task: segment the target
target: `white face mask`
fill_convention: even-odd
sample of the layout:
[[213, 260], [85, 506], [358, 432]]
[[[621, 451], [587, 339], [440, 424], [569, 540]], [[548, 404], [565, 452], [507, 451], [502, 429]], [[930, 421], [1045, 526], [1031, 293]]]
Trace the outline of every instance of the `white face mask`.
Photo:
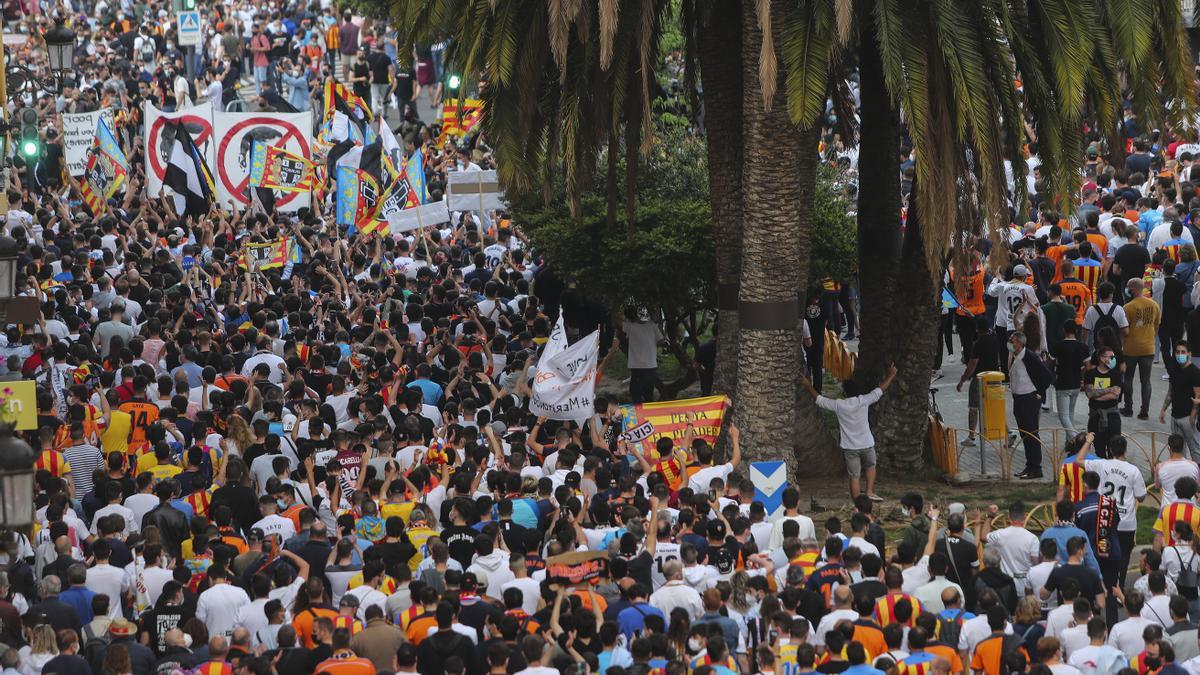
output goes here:
[[701, 641], [695, 638], [689, 638], [688, 643], [688, 647], [689, 651], [694, 652], [699, 652], [703, 647]]

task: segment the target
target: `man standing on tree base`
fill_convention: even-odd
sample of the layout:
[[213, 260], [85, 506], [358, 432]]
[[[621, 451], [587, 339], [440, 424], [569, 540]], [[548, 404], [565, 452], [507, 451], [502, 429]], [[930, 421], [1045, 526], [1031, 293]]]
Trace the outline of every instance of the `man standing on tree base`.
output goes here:
[[799, 376], [800, 383], [814, 398], [818, 407], [835, 412], [838, 419], [840, 431], [840, 446], [843, 451], [849, 476], [851, 497], [856, 498], [861, 492], [860, 480], [865, 472], [867, 494], [872, 501], [883, 501], [874, 492], [876, 464], [875, 442], [870, 428], [868, 413], [870, 405], [878, 401], [894, 379], [897, 370], [893, 364], [889, 364], [885, 377], [878, 387], [865, 394], [859, 394], [858, 385], [850, 379], [843, 383], [844, 399], [831, 399], [820, 395], [803, 375]]

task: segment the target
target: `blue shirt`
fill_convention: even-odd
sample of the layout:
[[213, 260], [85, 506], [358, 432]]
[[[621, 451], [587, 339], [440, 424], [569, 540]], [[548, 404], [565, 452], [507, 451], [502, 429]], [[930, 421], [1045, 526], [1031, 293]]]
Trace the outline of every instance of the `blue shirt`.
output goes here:
[[1084, 564], [1099, 574], [1101, 573], [1098, 563], [1093, 553], [1088, 535], [1081, 529], [1072, 525], [1055, 525], [1046, 529], [1040, 537], [1040, 542], [1049, 539], [1056, 541], [1058, 549], [1059, 562], [1068, 560], [1066, 545], [1069, 539], [1075, 537], [1082, 537], [1089, 542], [1085, 555]]
[[662, 611], [644, 602], [634, 604], [620, 612], [618, 619], [619, 630], [630, 640], [636, 632], [642, 630], [647, 616], [658, 616], [666, 622], [666, 618]]
[[59, 600], [75, 608], [80, 620], [81, 626], [91, 622], [94, 616], [91, 604], [96, 593], [86, 588], [71, 587], [60, 592], [59, 596]]
[[407, 385], [410, 389], [414, 387], [421, 390], [423, 395], [423, 402], [428, 405], [436, 405], [442, 396], [443, 390], [441, 386], [428, 379], [423, 378], [415, 380]]

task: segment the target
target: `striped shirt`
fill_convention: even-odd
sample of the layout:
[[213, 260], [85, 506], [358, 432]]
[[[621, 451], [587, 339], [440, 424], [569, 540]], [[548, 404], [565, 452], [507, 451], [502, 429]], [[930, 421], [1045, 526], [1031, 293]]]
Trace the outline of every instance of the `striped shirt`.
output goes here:
[[67, 474], [71, 473], [71, 465], [59, 451], [47, 449], [41, 452], [38, 458], [35, 462], [35, 470], [45, 470], [55, 477], [61, 477]]
[[921, 610], [921, 603], [915, 598], [905, 593], [890, 593], [876, 600], [874, 614], [875, 621], [881, 626], [886, 626], [896, 622], [896, 604], [902, 600], [908, 600], [911, 605], [912, 611], [904, 625], [910, 627], [916, 626], [915, 621]]
[[1190, 524], [1193, 532], [1200, 532], [1200, 508], [1190, 501], [1179, 501], [1167, 505], [1161, 511], [1154, 525], [1154, 531], [1164, 536], [1166, 546], [1171, 546], [1175, 544], [1173, 529], [1176, 522], [1182, 521]]
[[[1072, 455], [1064, 459], [1059, 474], [1059, 484], [1065, 487], [1064, 496], [1072, 502], [1078, 502], [1082, 500], [1086, 492], [1086, 488], [1083, 482], [1083, 476], [1086, 467], [1075, 463], [1076, 455]], [[1097, 456], [1089, 454], [1086, 460], [1099, 460]]]
[[81, 497], [93, 491], [94, 488], [92, 478], [93, 471], [104, 466], [103, 453], [95, 446], [86, 443], [65, 448], [61, 453], [72, 468], [71, 473], [75, 488], [77, 497]]
[[898, 675], [927, 675], [931, 670], [934, 661], [937, 657], [933, 654], [925, 651], [921, 651], [912, 654], [897, 665], [898, 671]]

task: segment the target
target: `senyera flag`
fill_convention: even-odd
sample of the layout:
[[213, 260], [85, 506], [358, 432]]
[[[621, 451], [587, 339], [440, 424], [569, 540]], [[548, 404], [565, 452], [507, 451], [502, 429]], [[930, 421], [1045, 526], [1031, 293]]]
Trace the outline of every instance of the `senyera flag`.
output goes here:
[[645, 452], [652, 451], [658, 439], [665, 436], [673, 439], [677, 445], [683, 439], [688, 422], [692, 422], [695, 435], [713, 445], [719, 435], [728, 401], [728, 396], [714, 396], [639, 404], [621, 405], [619, 413], [622, 417], [622, 431], [636, 429], [648, 422], [653, 429], [642, 441]]
[[84, 179], [80, 185], [84, 200], [93, 214], [98, 215], [103, 211], [103, 202], [115, 194], [127, 176], [128, 170], [125, 156], [102, 117], [98, 122], [93, 144], [89, 151], [89, 156], [85, 171]]
[[279, 190], [283, 192], [307, 192], [313, 189], [315, 182], [315, 164], [302, 156], [290, 152], [285, 149], [256, 141], [252, 153], [252, 164], [249, 181], [250, 186]]
[[459, 137], [468, 135], [481, 120], [483, 112], [481, 100], [473, 99], [450, 99], [443, 106], [441, 117], [441, 134], [437, 142], [440, 147], [448, 137]]

